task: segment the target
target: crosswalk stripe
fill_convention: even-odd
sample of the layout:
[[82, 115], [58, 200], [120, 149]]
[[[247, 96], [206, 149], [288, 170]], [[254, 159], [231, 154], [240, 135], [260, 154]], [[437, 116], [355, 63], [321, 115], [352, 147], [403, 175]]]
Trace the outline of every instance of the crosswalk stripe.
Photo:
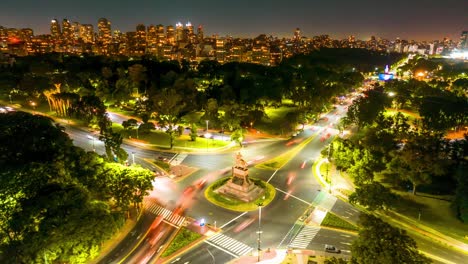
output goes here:
[[305, 226], [292, 241], [289, 246], [293, 248], [297, 248], [304, 249], [308, 246], [320, 229], [319, 227], [311, 226]]
[[238, 255], [241, 256], [246, 254], [253, 250], [253, 248], [237, 240], [220, 233], [208, 238], [207, 241], [214, 244], [222, 248]]
[[150, 212], [156, 215], [162, 215], [165, 220], [169, 222], [178, 226], [181, 226], [185, 220], [185, 217], [182, 216], [174, 213], [166, 208], [159, 206], [155, 204], [151, 204], [153, 205], [149, 205], [145, 206]]

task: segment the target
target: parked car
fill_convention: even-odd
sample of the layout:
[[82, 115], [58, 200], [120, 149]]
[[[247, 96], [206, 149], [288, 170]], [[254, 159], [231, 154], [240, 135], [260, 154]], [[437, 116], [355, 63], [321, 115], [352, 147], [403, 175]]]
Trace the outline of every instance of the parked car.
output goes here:
[[341, 253], [341, 250], [336, 248], [335, 246], [331, 245], [325, 245], [325, 252], [334, 253]]

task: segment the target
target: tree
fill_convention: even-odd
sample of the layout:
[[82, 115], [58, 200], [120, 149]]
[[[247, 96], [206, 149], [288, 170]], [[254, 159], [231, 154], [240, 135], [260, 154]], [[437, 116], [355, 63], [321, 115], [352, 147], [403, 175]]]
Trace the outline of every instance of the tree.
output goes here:
[[394, 204], [397, 199], [397, 195], [393, 194], [389, 189], [377, 182], [373, 181], [373, 182], [357, 186], [355, 192], [349, 196], [349, 200], [351, 204], [359, 204], [365, 207], [369, 210], [372, 211], [380, 209], [385, 209], [389, 208]]
[[417, 251], [416, 242], [406, 234], [406, 231], [393, 227], [374, 216], [366, 214], [360, 214], [360, 221], [361, 228], [359, 232], [359, 237], [351, 244], [352, 258], [352, 263], [365, 264], [371, 264], [378, 263], [383, 264], [406, 263], [413, 263], [421, 264], [430, 263], [431, 261]]
[[455, 193], [455, 198], [452, 204], [452, 207], [456, 213], [457, 217], [464, 223], [468, 223], [468, 178], [466, 175], [466, 171], [468, 170], [468, 166], [465, 164], [459, 164], [456, 169], [455, 177], [457, 181], [457, 185]]
[[242, 143], [244, 138], [244, 130], [241, 128], [237, 128], [239, 129], [234, 130], [232, 134], [231, 135], [231, 140], [236, 142], [238, 143], [240, 147], [242, 147]]
[[171, 88], [165, 88], [159, 92], [152, 98], [153, 104], [153, 108], [156, 113], [156, 117], [160, 126], [167, 127], [166, 133], [170, 136], [170, 147], [172, 149], [175, 138], [174, 132], [175, 126], [180, 120], [180, 116], [182, 109], [186, 106], [181, 95], [177, 93], [175, 89]]
[[349, 263], [349, 262], [342, 258], [331, 257], [333, 258], [329, 258], [325, 259], [324, 264], [345, 264]]
[[119, 133], [113, 132], [112, 128], [108, 128], [103, 134], [100, 134], [99, 139], [104, 142], [105, 148], [106, 153], [109, 161], [119, 162], [122, 163], [126, 161], [128, 156], [127, 152], [122, 148], [121, 147], [122, 142], [123, 144], [123, 139], [121, 134]]
[[363, 97], [358, 98], [354, 102], [349, 108], [347, 115], [348, 121], [355, 123], [359, 127], [367, 125], [372, 124], [377, 117], [385, 108], [389, 106], [390, 102], [389, 98], [383, 90], [383, 87], [378, 86], [373, 89], [366, 92]]
[[192, 123], [190, 130], [190, 137], [191, 141], [196, 141], [197, 137], [198, 137], [197, 128], [197, 127], [195, 123]]

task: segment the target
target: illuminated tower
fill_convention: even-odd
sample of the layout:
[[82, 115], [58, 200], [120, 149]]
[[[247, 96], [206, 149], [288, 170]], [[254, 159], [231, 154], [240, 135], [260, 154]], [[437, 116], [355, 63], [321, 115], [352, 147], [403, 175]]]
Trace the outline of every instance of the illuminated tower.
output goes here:
[[226, 52], [225, 48], [226, 40], [223, 38], [220, 38], [216, 39], [216, 60], [220, 63], [224, 63], [226, 58]]
[[164, 26], [160, 24], [159, 23], [156, 27], [156, 34], [157, 44], [160, 45], [164, 44], [166, 40]]
[[98, 21], [98, 40], [104, 44], [109, 44], [111, 41], [111, 23], [105, 18], [100, 18]]
[[135, 40], [135, 44], [136, 48], [135, 53], [139, 55], [143, 55], [146, 51], [146, 45], [147, 47], [146, 38], [146, 29], [145, 25], [142, 24], [138, 24], [136, 28]]
[[67, 43], [71, 42], [72, 34], [72, 29], [70, 21], [67, 19], [63, 19], [62, 22], [62, 38], [65, 43]]
[[60, 25], [57, 20], [58, 19], [53, 19], [51, 22], [50, 30], [51, 32], [52, 39], [56, 40], [60, 39], [61, 35]]
[[147, 35], [146, 39], [147, 49], [149, 52], [154, 54], [156, 52], [157, 48], [157, 27], [153, 25], [149, 25], [147, 31]]
[[176, 37], [176, 42], [179, 42], [184, 40], [184, 29], [182, 23], [178, 22], [177, 24], [176, 22], [176, 27], [175, 31]]
[[170, 26], [167, 26], [166, 31], [166, 43], [171, 45], [175, 44], [175, 34], [174, 27], [172, 25], [168, 25]]
[[203, 28], [202, 25], [199, 25], [197, 29], [197, 38], [198, 42], [201, 42], [199, 43], [203, 42], [204, 36]]
[[294, 39], [292, 39], [296, 42], [300, 42], [301, 38], [301, 33], [299, 28], [295, 28], [297, 29], [294, 31]]
[[193, 25], [192, 26], [191, 22], [187, 22], [185, 26], [186, 26], [186, 29], [184, 31], [184, 39], [187, 40], [192, 43], [195, 42], [195, 37]]
[[100, 18], [98, 21], [98, 39], [97, 39], [101, 54], [108, 54], [109, 52], [109, 46], [112, 40], [111, 29], [111, 23], [105, 18]]
[[92, 24], [82, 24], [84, 25], [80, 25], [80, 35], [84, 43], [94, 43], [94, 29]]
[[74, 40], [79, 40], [77, 39], [81, 38], [81, 34], [79, 33], [81, 33], [80, 28], [81, 26], [79, 22], [73, 22], [71, 26], [72, 38]]

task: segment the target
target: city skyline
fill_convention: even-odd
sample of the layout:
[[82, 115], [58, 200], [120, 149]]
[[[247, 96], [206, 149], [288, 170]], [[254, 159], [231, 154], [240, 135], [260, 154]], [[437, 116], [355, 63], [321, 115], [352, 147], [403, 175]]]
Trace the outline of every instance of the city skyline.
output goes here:
[[174, 1], [170, 4], [148, 1], [122, 3], [117, 6], [111, 6], [112, 1], [104, 0], [97, 3], [86, 0], [65, 5], [55, 0], [44, 1], [40, 3], [33, 1], [8, 1], [2, 5], [0, 13], [0, 26], [15, 28], [32, 28], [35, 34], [50, 34], [50, 20], [65, 18], [85, 24], [92, 24], [96, 27], [99, 18], [106, 17], [112, 24], [112, 30], [118, 29], [123, 32], [135, 30], [137, 24], [148, 25], [153, 24], [174, 25], [178, 22], [186, 23], [190, 21], [194, 26], [203, 25], [207, 36], [212, 35], [242, 37], [254, 37], [260, 34], [274, 35], [280, 37], [292, 37], [295, 28], [300, 27], [303, 36], [311, 37], [315, 35], [327, 34], [336, 38], [345, 38], [352, 34], [358, 39], [368, 39], [373, 36], [391, 39], [397, 38], [429, 41], [446, 37], [457, 40], [468, 24], [465, 12], [467, 4], [459, 0], [448, 0], [443, 3], [429, 3], [419, 0], [404, 2], [399, 0], [393, 1], [392, 5], [364, 0], [352, 3], [338, 0], [331, 0], [326, 3], [311, 3], [302, 0], [284, 1], [258, 1], [250, 4], [245, 0], [240, 0], [233, 3], [221, 3], [211, 0], [185, 3], [179, 0]]

